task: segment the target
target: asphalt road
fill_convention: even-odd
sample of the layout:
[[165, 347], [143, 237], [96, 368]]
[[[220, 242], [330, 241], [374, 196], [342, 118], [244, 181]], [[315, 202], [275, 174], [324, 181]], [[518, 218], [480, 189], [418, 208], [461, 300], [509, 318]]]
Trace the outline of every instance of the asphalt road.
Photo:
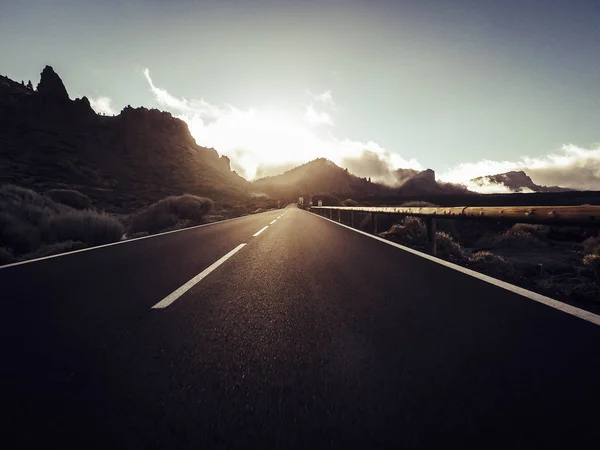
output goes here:
[[[2, 410], [1, 433], [4, 448], [155, 449], [266, 448], [477, 448], [597, 448], [600, 436], [600, 327], [342, 227], [320, 217], [293, 208], [274, 223], [282, 210], [12, 267], [0, 269]], [[164, 309], [151, 308], [244, 242], [243, 247]]]

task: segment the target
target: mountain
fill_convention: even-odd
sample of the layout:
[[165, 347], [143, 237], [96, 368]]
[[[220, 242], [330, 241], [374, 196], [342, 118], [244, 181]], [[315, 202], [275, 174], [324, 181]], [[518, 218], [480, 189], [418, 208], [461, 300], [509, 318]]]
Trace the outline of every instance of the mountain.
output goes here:
[[12, 183], [42, 191], [54, 188], [76, 189], [92, 198], [97, 205], [109, 209], [131, 209], [167, 196], [185, 193], [207, 196], [217, 200], [227, 200], [247, 197], [251, 184], [231, 170], [228, 157], [220, 157], [214, 149], [198, 146], [192, 137], [186, 123], [168, 113], [153, 109], [125, 107], [116, 117], [95, 114], [87, 97], [71, 100], [61, 79], [49, 65], [45, 67], [36, 91], [0, 75], [0, 183]]
[[319, 158], [278, 175], [259, 179], [254, 182], [254, 187], [272, 196], [279, 196], [291, 199], [300, 196], [304, 196], [322, 193], [328, 193], [344, 197], [355, 197], [379, 194], [389, 193], [390, 188], [372, 182], [368, 179], [358, 177], [339, 167], [332, 162], [324, 158]]
[[418, 171], [411, 169], [398, 169], [393, 173], [398, 182], [397, 193], [402, 196], [440, 195], [468, 194], [470, 192], [463, 186], [449, 183], [445, 183], [436, 181], [435, 172], [431, 169], [427, 169], [422, 171]]
[[260, 179], [254, 182], [255, 188], [273, 196], [283, 196], [289, 199], [300, 196], [308, 196], [323, 193], [330, 193], [340, 198], [362, 198], [372, 196], [412, 196], [419, 195], [468, 193], [467, 189], [461, 186], [436, 182], [434, 170], [417, 171], [410, 169], [398, 169], [394, 174], [399, 185], [393, 187], [373, 182], [369, 179], [355, 176], [327, 159], [319, 158], [278, 175]]
[[529, 176], [523, 171], [512, 171], [504, 173], [479, 177], [472, 179], [471, 182], [481, 186], [495, 186], [508, 188], [512, 192], [559, 192], [570, 191], [571, 189], [554, 186], [542, 186], [535, 184]]

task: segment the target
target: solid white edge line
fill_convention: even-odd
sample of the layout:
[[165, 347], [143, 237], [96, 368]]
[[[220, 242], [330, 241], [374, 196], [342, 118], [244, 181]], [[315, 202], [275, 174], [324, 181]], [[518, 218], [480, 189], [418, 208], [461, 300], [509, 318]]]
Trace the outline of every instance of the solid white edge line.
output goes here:
[[264, 227], [254, 234], [253, 237], [257, 237], [259, 235], [268, 228], [268, 225]]
[[365, 232], [316, 214], [307, 212], [332, 223], [346, 228], [389, 245], [411, 253], [465, 274], [532, 300], [596, 325], [600, 326], [600, 315], [596, 314], [559, 301], [543, 295], [489, 276], [450, 262], [385, 239]]
[[197, 275], [152, 307], [152, 309], [164, 309], [170, 305], [189, 290], [236, 253], [247, 244], [242, 243]]
[[276, 219], [271, 222], [270, 223], [269, 225], [275, 224], [274, 223], [278, 220]]
[[271, 212], [272, 211], [265, 211], [267, 212], [237, 217], [195, 226], [150, 235], [136, 238], [128, 239], [101, 245], [86, 248], [48, 256], [12, 263], [0, 266], [0, 270], [3, 269], [26, 264], [46, 260], [74, 254], [98, 249], [123, 244], [125, 244], [137, 241], [161, 236], [190, 230], [237, 220], [252, 217]]

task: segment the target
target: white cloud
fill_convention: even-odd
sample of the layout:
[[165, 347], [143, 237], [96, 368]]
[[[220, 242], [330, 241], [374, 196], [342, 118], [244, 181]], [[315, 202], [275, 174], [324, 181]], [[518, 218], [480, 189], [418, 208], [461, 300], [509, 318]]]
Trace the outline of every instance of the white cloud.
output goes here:
[[93, 110], [98, 114], [113, 115], [117, 114], [117, 111], [114, 110], [112, 104], [112, 99], [108, 97], [103, 96], [96, 98], [89, 98], [90, 104]]
[[461, 163], [440, 176], [441, 180], [466, 184], [468, 188], [481, 192], [492, 192], [502, 191], [502, 187], [495, 187], [490, 185], [479, 187], [469, 182], [470, 179], [481, 176], [501, 173], [514, 170], [524, 170], [536, 184], [551, 186], [558, 186], [586, 190], [600, 190], [600, 145], [590, 149], [582, 148], [568, 143], [556, 152], [540, 157], [529, 157], [525, 156], [516, 161], [502, 161], [484, 160], [473, 163]]
[[320, 112], [316, 111], [312, 104], [307, 106], [304, 117], [311, 125], [318, 125], [320, 124], [333, 125], [333, 121], [330, 114], [322, 111]]
[[327, 106], [335, 106], [335, 102], [334, 102], [332, 94], [330, 90], [327, 90], [319, 94], [313, 94], [312, 92], [308, 91], [312, 98], [317, 102], [319, 102]]
[[390, 170], [402, 167], [421, 168], [415, 160], [407, 161], [370, 140], [366, 142], [337, 138], [328, 130], [306, 124], [309, 115], [313, 124], [334, 124], [331, 115], [306, 108], [304, 111], [271, 113], [254, 109], [242, 109], [229, 105], [222, 107], [213, 105], [203, 100], [192, 100], [175, 98], [165, 90], [155, 86], [147, 68], [144, 75], [158, 104], [186, 122], [193, 137], [199, 145], [213, 147], [220, 153], [230, 157], [233, 168], [248, 179], [280, 173], [284, 169], [321, 157], [325, 157], [344, 167], [343, 162], [359, 160], [366, 154], [372, 159], [374, 154], [388, 168], [387, 172], [378, 167], [376, 173], [370, 173], [366, 166], [357, 174], [361, 176], [371, 176], [373, 180], [390, 180]]

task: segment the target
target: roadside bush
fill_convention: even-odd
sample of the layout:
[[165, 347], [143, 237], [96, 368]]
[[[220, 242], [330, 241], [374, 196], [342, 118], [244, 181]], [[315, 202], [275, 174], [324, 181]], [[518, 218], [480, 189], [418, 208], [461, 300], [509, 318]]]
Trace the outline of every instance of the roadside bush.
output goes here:
[[540, 239], [540, 240], [544, 240], [548, 239], [551, 232], [550, 226], [535, 224], [531, 224], [517, 223], [510, 229], [516, 232], [523, 232], [528, 233]]
[[133, 216], [129, 225], [129, 232], [134, 233], [147, 232], [151, 234], [173, 229], [183, 228], [203, 223], [205, 215], [211, 212], [214, 204], [212, 199], [185, 194], [186, 195], [168, 197], [149, 206], [144, 210]]
[[546, 243], [542, 241], [536, 236], [527, 231], [523, 231], [522, 229], [514, 229], [514, 227], [504, 232], [496, 235], [488, 233], [481, 238], [476, 242], [476, 246], [482, 248], [507, 248], [525, 250], [537, 249], [547, 247]]
[[589, 278], [579, 274], [561, 274], [548, 277], [538, 281], [537, 285], [543, 289], [569, 297], [575, 300], [592, 301], [598, 301], [600, 298], [600, 285]]
[[448, 234], [442, 231], [437, 231], [436, 236], [437, 255], [443, 258], [447, 258], [453, 261], [460, 262], [464, 262], [467, 258], [465, 252], [459, 244]]
[[0, 186], [0, 247], [4, 247], [15, 259], [21, 259], [58, 253], [81, 246], [73, 242], [79, 241], [82, 245], [91, 246], [120, 240], [123, 233], [123, 227], [117, 219], [104, 213], [99, 213], [89, 210], [76, 210], [68, 206], [56, 202], [47, 196], [43, 196], [34, 191], [11, 185]]
[[342, 206], [351, 207], [355, 207], [359, 206], [359, 203], [357, 201], [347, 198], [349, 199], [346, 199], [341, 202]]
[[391, 237], [400, 242], [407, 245], [414, 245], [420, 247], [425, 245], [426, 243], [427, 236], [425, 224], [418, 218], [414, 217], [407, 217], [399, 224], [393, 224], [388, 231], [382, 233], [382, 236], [387, 237]]
[[55, 244], [48, 244], [44, 245], [35, 251], [27, 254], [21, 259], [31, 259], [54, 255], [77, 250], [83, 249], [89, 247], [81, 241], [76, 241], [68, 240], [68, 241], [53, 243]]
[[583, 259], [584, 271], [588, 273], [597, 283], [600, 283], [600, 254], [586, 254]]
[[439, 206], [432, 203], [424, 201], [409, 201], [401, 204], [400, 206], [405, 207], [436, 207]]
[[73, 210], [62, 214], [49, 217], [42, 225], [42, 236], [45, 243], [56, 243], [70, 241], [79, 241], [89, 246], [100, 245], [120, 240], [124, 233], [124, 227], [117, 219], [104, 213], [98, 213], [90, 210], [78, 211]]
[[583, 242], [584, 253], [594, 255], [600, 255], [600, 236], [595, 236], [597, 237], [591, 237], [587, 239]]
[[0, 247], [0, 266], [3, 265], [12, 263], [16, 261], [16, 260], [11, 250], [3, 247]]
[[479, 251], [470, 256], [468, 262], [467, 266], [476, 271], [481, 272], [500, 279], [511, 279], [515, 277], [516, 271], [513, 265], [501, 256], [487, 251]]
[[61, 189], [51, 189], [44, 194], [55, 202], [69, 206], [76, 209], [89, 209], [91, 206], [91, 202], [90, 198], [83, 194], [75, 190]]

